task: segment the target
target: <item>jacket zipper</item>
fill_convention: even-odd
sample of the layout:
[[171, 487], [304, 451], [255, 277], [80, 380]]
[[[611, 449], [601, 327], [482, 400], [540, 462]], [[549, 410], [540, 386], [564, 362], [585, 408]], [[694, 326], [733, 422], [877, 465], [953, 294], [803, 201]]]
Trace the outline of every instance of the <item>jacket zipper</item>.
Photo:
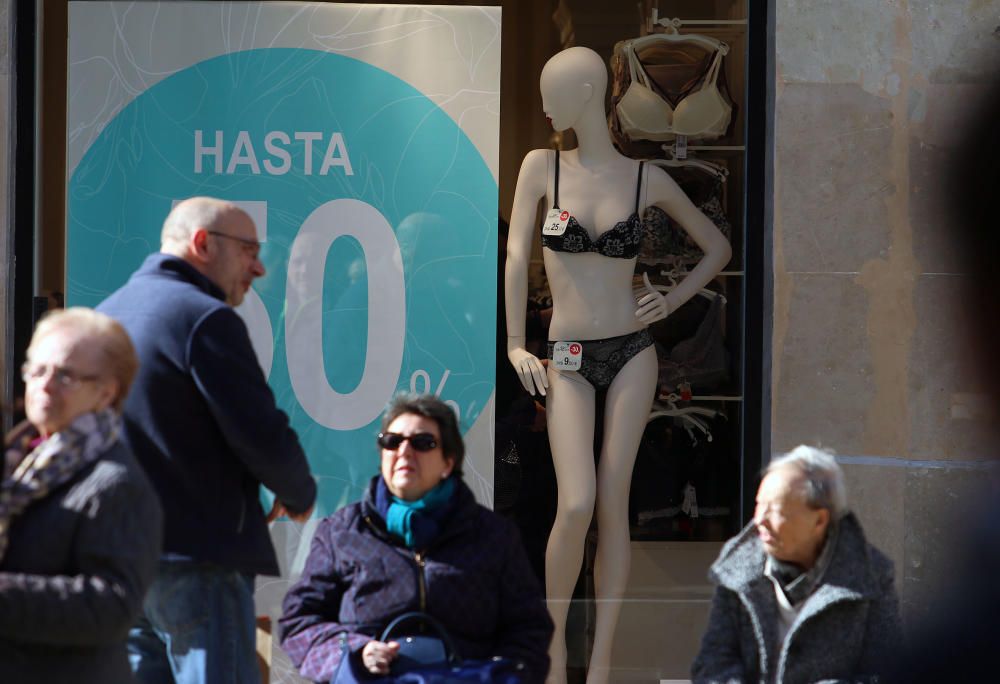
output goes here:
[[[417, 567], [418, 596], [419, 600], [419, 608], [421, 612], [426, 612], [426, 589], [425, 570], [426, 564], [425, 551], [414, 551], [414, 561]], [[372, 530], [378, 534], [379, 530], [369, 516], [365, 515], [363, 519]]]
[[414, 559], [418, 567], [418, 574], [419, 608], [421, 612], [426, 612], [426, 592], [424, 571], [425, 569], [425, 558], [421, 552], [414, 552]]

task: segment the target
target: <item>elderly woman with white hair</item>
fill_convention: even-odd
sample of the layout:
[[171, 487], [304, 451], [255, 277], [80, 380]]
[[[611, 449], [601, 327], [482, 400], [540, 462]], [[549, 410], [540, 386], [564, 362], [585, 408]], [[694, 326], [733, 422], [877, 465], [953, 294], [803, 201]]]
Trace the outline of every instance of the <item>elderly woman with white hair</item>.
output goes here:
[[740, 534], [728, 541], [708, 574], [716, 589], [708, 625], [691, 671], [694, 684], [759, 682], [787, 684], [822, 682], [876, 682], [884, 673], [886, 659], [891, 658], [900, 638], [900, 622], [891, 561], [867, 542], [859, 522], [849, 510], [842, 471], [831, 454], [805, 445], [770, 462], [758, 489], [754, 519]]

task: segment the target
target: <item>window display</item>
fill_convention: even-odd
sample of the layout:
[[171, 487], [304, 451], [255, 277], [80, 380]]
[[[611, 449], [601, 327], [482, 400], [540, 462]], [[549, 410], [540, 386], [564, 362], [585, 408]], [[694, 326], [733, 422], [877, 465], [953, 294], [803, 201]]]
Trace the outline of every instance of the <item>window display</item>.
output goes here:
[[[506, 269], [507, 353], [526, 390], [546, 395], [547, 426], [558, 490], [556, 518], [546, 548], [545, 576], [548, 605], [557, 629], [549, 652], [553, 662], [549, 682], [566, 682], [566, 624], [569, 604], [583, 560], [586, 537], [595, 508], [599, 531], [595, 567], [596, 616], [587, 682], [609, 681], [613, 640], [630, 567], [629, 490], [633, 466], [658, 382], [657, 358], [648, 326], [667, 317], [708, 284], [729, 260], [731, 253], [727, 240], [707, 216], [700, 212], [661, 167], [631, 160], [614, 149], [605, 120], [606, 67], [598, 54], [588, 48], [573, 47], [556, 54], [543, 68], [540, 80], [544, 110], [556, 131], [574, 130], [579, 146], [563, 154], [538, 149], [527, 154], [519, 174], [510, 227]], [[640, 217], [645, 207], [657, 205], [704, 251], [700, 262], [665, 295], [644, 275], [637, 295], [633, 293], [633, 276], [643, 233]], [[535, 206], [543, 196], [549, 208], [541, 230], [545, 265], [553, 302], [549, 331], [547, 368], [526, 346], [527, 263], [536, 234]], [[593, 466], [595, 425], [604, 422], [597, 466]], [[597, 393], [604, 394], [603, 420], [595, 412]]]
[[[552, 148], [529, 153], [520, 169], [511, 218], [506, 277], [507, 354], [514, 371], [498, 362], [496, 485], [504, 507], [520, 523], [533, 563], [543, 567], [550, 610], [556, 623], [551, 682], [687, 677], [711, 593], [698, 594], [710, 559], [743, 522], [744, 359], [745, 127], [746, 14], [743, 2], [671, 3], [662, 20], [648, 0], [644, 23], [633, 36], [618, 35], [606, 43], [607, 27], [593, 47], [605, 50], [601, 74], [610, 73], [607, 99], [578, 94], [566, 80], [555, 90], [553, 68], [582, 48], [568, 48], [548, 61], [541, 75], [543, 106], [553, 126]], [[505, 371], [536, 397], [501, 402], [499, 378]], [[575, 25], [578, 44], [588, 35]], [[605, 88], [595, 79], [591, 91]]]

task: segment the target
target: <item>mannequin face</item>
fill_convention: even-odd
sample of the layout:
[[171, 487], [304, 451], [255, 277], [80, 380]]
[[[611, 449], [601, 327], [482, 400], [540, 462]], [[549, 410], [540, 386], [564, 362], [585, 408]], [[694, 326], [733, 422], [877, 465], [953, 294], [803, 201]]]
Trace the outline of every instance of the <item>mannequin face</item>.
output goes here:
[[596, 105], [603, 111], [603, 101], [596, 103], [595, 98], [603, 98], [607, 83], [606, 67], [600, 57], [590, 49], [581, 47], [573, 47], [557, 53], [545, 65], [540, 76], [540, 87], [545, 113], [555, 130], [562, 131], [573, 127], [587, 107]]
[[554, 130], [563, 131], [573, 127], [580, 115], [592, 90], [592, 86], [587, 83], [567, 83], [567, 79], [549, 69], [547, 64], [540, 79], [540, 85], [543, 101], [543, 110]]

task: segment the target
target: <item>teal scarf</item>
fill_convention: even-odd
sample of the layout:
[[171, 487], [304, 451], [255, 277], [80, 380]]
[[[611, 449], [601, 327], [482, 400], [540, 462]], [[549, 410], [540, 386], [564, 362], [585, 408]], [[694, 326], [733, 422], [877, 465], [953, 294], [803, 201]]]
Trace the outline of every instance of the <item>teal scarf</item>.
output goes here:
[[414, 501], [408, 501], [392, 496], [384, 515], [388, 531], [402, 538], [408, 548], [425, 547], [439, 532], [439, 513], [443, 512], [446, 504], [451, 500], [455, 490], [454, 478], [449, 477], [436, 486], [419, 499]]

